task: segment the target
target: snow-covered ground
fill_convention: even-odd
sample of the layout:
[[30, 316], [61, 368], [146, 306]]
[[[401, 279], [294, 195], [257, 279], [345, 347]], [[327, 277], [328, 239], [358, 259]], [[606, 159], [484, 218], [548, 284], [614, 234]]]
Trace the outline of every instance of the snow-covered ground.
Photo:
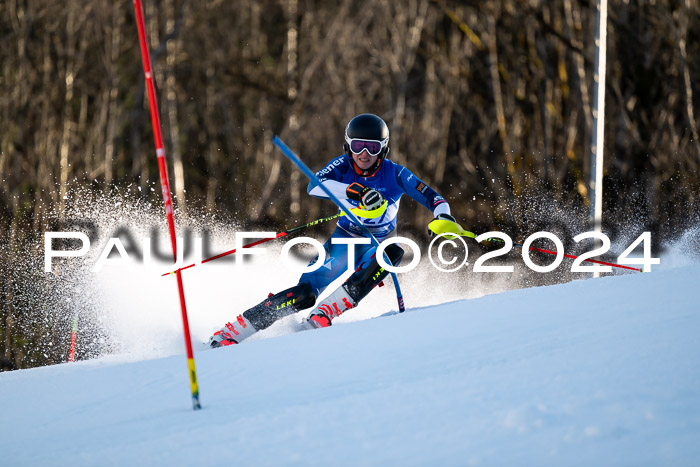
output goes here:
[[192, 411], [185, 357], [181, 354], [149, 359], [119, 356], [0, 374], [0, 466], [43, 465], [577, 465], [698, 465], [700, 454], [700, 265], [689, 266], [519, 290], [413, 309], [401, 314], [338, 324], [326, 329], [277, 335], [226, 348], [195, 353], [203, 410]]

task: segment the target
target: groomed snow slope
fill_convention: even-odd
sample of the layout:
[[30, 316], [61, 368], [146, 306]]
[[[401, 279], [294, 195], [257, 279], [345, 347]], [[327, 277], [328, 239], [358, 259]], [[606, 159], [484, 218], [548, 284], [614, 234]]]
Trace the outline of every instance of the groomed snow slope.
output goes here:
[[184, 355], [127, 363], [117, 357], [0, 374], [0, 465], [452, 465], [698, 465], [700, 454], [700, 269], [698, 265], [644, 274], [633, 274], [515, 291], [412, 310], [407, 313], [338, 325], [322, 330], [295, 333], [216, 350], [197, 352], [196, 359], [203, 411], [192, 411]]

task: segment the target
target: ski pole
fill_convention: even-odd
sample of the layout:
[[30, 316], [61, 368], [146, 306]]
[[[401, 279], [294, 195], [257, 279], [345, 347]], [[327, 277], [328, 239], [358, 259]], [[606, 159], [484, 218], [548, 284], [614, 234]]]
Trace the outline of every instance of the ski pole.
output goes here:
[[[315, 220], [305, 224], [301, 225], [295, 227], [279, 233], [274, 237], [260, 239], [245, 245], [241, 248], [249, 248], [275, 239], [280, 238], [305, 229], [340, 217], [343, 213], [339, 213], [332, 216]], [[202, 264], [230, 255], [236, 252], [236, 249], [232, 249], [201, 261]], [[193, 263], [171, 272], [164, 273], [162, 276], [170, 275], [189, 268], [193, 267], [198, 263]]]
[[[643, 270], [641, 269], [603, 261], [590, 259], [583, 259], [583, 261], [614, 267], [631, 270], [639, 272], [643, 272]], [[557, 253], [553, 251], [535, 247], [531, 246], [528, 249], [548, 254], [556, 255]], [[572, 259], [578, 259], [579, 256], [572, 255], [564, 253], [563, 256]], [[522, 244], [513, 243], [513, 247], [523, 248]]]
[[[247, 248], [255, 246], [303, 230], [309, 227], [315, 226], [321, 223], [329, 221], [345, 215], [344, 211], [329, 217], [315, 220], [305, 224], [281, 232], [274, 237], [261, 239], [243, 246], [241, 248]], [[367, 211], [360, 208], [355, 208], [350, 211], [361, 217], [373, 218], [378, 217], [386, 210], [388, 203], [386, 200], [381, 207], [372, 211]], [[235, 253], [237, 249], [233, 249], [201, 261], [202, 264], [212, 261], [231, 254]], [[175, 274], [180, 271], [193, 267], [198, 263], [193, 263], [171, 272], [164, 273], [162, 276], [173, 274]]]
[[[467, 237], [474, 239], [477, 237], [474, 233], [464, 230], [459, 224], [446, 220], [434, 220], [429, 224], [429, 228], [436, 234], [449, 234]], [[590, 259], [583, 259], [583, 261], [614, 267], [642, 272], [642, 269], [635, 268], [618, 264]], [[531, 246], [528, 249], [548, 254], [556, 255], [557, 253], [553, 251]], [[563, 256], [572, 259], [577, 259], [580, 257], [564, 253]], [[523, 248], [523, 244], [513, 243], [513, 247]], [[499, 243], [502, 241], [499, 239], [494, 239]], [[486, 239], [485, 241], [492, 240], [490, 239]], [[446, 238], [450, 238], [448, 235]]]
[[[644, 272], [643, 269], [636, 268], [622, 265], [614, 263], [591, 259], [586, 258], [582, 260], [584, 261], [624, 269], [631, 270], [639, 272]], [[541, 248], [530, 246], [529, 249], [530, 250], [553, 255], [557, 255], [557, 252]], [[579, 259], [579, 256], [563, 253], [563, 256], [570, 259]], [[517, 243], [513, 243], [513, 246], [522, 249], [524, 245]], [[486, 239], [487, 241], [491, 239]]]
[[[283, 153], [290, 160], [305, 174], [314, 185], [320, 187], [326, 194], [348, 217], [355, 224], [362, 229], [363, 233], [368, 236], [374, 245], [379, 247], [379, 243], [366, 226], [357, 219], [351, 210], [348, 210], [338, 199], [318, 178], [298, 156], [292, 152], [278, 136], [274, 136], [273, 142]], [[396, 274], [392, 271], [391, 274], [396, 290], [399, 312], [405, 312], [405, 307], [402, 294]], [[390, 264], [392, 263], [384, 252], [385, 261]], [[385, 202], [384, 207], [387, 207]]]

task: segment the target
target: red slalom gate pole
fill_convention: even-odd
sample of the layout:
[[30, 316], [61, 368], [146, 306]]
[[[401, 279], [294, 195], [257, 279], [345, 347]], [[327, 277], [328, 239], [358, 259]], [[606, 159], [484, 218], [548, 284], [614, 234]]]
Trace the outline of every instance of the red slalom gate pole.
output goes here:
[[[171, 241], [174, 262], [177, 262], [177, 244], [172, 202], [166, 163], [154, 84], [149, 51], [147, 43], [141, 1], [133, 0], [135, 12], [147, 91], [157, 157], [162, 191]], [[193, 407], [194, 410], [201, 409], [197, 379], [186, 306], [183, 282], [179, 269], [176, 273], [180, 304], [182, 315], [184, 335], [187, 355]]]
[[[584, 259], [584, 261], [614, 267], [631, 270], [639, 272], [643, 272], [643, 269], [635, 268], [614, 263], [606, 262], [597, 260], [589, 259]], [[530, 245], [529, 249], [535, 251], [553, 255], [557, 255], [557, 252], [531, 246]], [[580, 257], [564, 253], [563, 256], [570, 259], [577, 259]], [[523, 248], [523, 245], [515, 243], [512, 245], [515, 247]]]
[[78, 319], [78, 314], [79, 313], [75, 312], [72, 320], [72, 324], [71, 337], [69, 354], [68, 361], [73, 363], [75, 360], [76, 341], [77, 337]]
[[[262, 239], [256, 241], [242, 246], [242, 248], [248, 248], [288, 235], [288, 232], [282, 232], [273, 237]], [[205, 264], [206, 263], [235, 253], [237, 249], [233, 249], [203, 260], [202, 259], [201, 264]], [[194, 267], [198, 263], [193, 263], [182, 267], [174, 271], [164, 273], [160, 276], [165, 276], [173, 274], [177, 274], [184, 270]]]
[[[249, 248], [273, 240], [277, 239], [319, 224], [320, 224], [337, 218], [344, 214], [339, 213], [325, 218], [315, 220], [310, 222], [287, 230], [279, 233], [272, 237], [258, 240], [242, 246], [242, 248]], [[236, 253], [236, 249], [232, 249], [201, 261], [202, 264]], [[186, 266], [182, 267], [175, 271], [163, 273], [162, 276], [165, 276], [194, 267], [198, 263], [193, 263]]]

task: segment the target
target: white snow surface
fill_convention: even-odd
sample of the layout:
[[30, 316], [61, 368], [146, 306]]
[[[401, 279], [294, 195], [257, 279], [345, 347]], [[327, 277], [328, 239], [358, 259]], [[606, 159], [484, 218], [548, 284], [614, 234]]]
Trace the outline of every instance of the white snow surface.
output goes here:
[[[0, 466], [154, 465], [460, 465], [688, 466], [700, 463], [700, 266], [696, 264], [635, 274], [576, 281], [561, 285], [517, 290], [409, 310], [405, 313], [357, 321], [341, 321], [328, 329], [299, 332], [286, 331], [227, 348], [197, 351], [195, 355], [202, 410], [192, 411], [184, 345], [178, 341], [173, 354], [155, 359], [122, 355], [0, 374]], [[380, 293], [391, 295], [390, 287]]]

